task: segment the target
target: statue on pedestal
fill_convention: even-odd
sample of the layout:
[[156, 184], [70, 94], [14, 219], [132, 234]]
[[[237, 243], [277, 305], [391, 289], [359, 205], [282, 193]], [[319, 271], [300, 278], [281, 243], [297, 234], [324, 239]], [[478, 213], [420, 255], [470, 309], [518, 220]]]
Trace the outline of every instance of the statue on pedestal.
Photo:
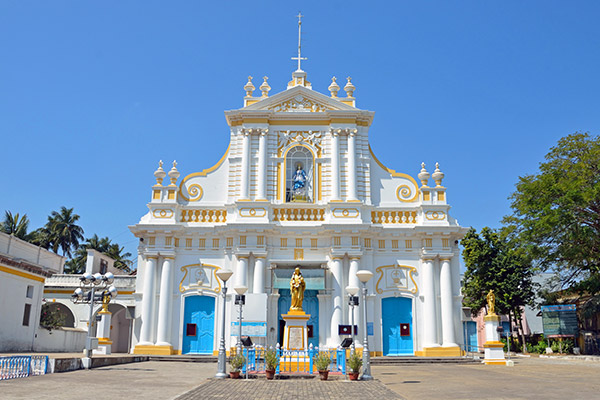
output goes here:
[[302, 275], [299, 268], [295, 268], [295, 270], [291, 278], [290, 283], [291, 294], [292, 296], [290, 311], [303, 311], [302, 304], [304, 296], [304, 292], [306, 284]]
[[490, 290], [486, 297], [488, 306], [488, 311], [487, 315], [496, 315], [495, 310], [495, 296], [493, 292], [493, 290]]

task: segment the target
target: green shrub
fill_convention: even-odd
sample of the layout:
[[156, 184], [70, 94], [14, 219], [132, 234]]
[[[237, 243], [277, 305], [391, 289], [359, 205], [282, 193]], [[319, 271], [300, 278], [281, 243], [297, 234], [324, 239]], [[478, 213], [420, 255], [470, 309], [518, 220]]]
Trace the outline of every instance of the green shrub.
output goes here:
[[230, 357], [229, 361], [232, 369], [232, 372], [237, 372], [241, 370], [246, 361], [245, 357], [241, 354], [237, 354], [234, 356]]
[[279, 364], [279, 359], [275, 350], [268, 350], [265, 355], [266, 369], [270, 371], [275, 370]]
[[60, 306], [57, 306], [55, 310], [51, 306], [52, 303], [43, 303], [41, 310], [40, 321], [40, 325], [50, 331], [57, 328], [64, 326], [65, 321], [65, 317], [60, 311]]
[[318, 371], [326, 371], [331, 363], [331, 359], [329, 353], [327, 352], [319, 352], [314, 358], [314, 362]]
[[352, 353], [348, 359], [348, 368], [349, 368], [351, 372], [359, 372], [363, 362], [361, 358], [359, 357], [357, 353]]

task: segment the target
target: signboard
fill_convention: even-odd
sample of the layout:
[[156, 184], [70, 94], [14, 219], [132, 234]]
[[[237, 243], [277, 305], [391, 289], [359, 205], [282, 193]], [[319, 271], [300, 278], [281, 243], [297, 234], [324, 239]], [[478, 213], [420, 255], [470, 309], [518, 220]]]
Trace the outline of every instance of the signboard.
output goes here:
[[547, 337], [570, 337], [577, 336], [578, 332], [578, 321], [576, 311], [576, 305], [572, 304], [567, 305], [559, 305], [541, 306], [544, 335]]
[[[267, 326], [266, 322], [242, 322], [242, 336], [259, 337], [266, 337], [267, 330]], [[237, 321], [231, 323], [231, 328], [232, 336], [237, 336], [239, 329], [239, 325]]]

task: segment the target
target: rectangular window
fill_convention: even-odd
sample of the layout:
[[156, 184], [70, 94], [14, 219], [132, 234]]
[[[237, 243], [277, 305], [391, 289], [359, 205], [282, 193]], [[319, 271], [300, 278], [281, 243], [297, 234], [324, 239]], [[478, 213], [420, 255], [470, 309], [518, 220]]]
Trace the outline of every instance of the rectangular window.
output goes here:
[[365, 247], [368, 249], [372, 248], [371, 247], [371, 238], [366, 238], [364, 239], [365, 243]]
[[158, 190], [154, 190], [153, 193], [153, 199], [156, 200], [160, 200], [161, 194], [160, 196], [160, 191]]
[[438, 192], [438, 200], [441, 201], [445, 201], [445, 193], [443, 192]]
[[173, 191], [169, 190], [168, 193], [168, 199], [171, 200], [175, 200], [175, 191]]
[[318, 239], [315, 238], [311, 238], [311, 248], [313, 249], [317, 249], [318, 245]]
[[447, 238], [443, 238], [442, 241], [442, 245], [444, 248], [448, 248], [449, 246], [449, 239]]
[[219, 247], [219, 239], [217, 238], [213, 238], [213, 249], [218, 249]]
[[190, 238], [186, 238], [186, 246], [187, 248], [191, 248], [192, 246], [192, 239]]
[[174, 241], [174, 245], [175, 247], [179, 247], [179, 238], [175, 238]]
[[165, 240], [165, 246], [171, 246], [172, 244], [172, 237], [166, 237]]
[[246, 244], [246, 236], [240, 236], [239, 238], [239, 242], [240, 246], [244, 246], [245, 248]]
[[424, 240], [425, 242], [425, 247], [430, 248], [432, 247], [432, 239], [429, 238]]
[[205, 249], [206, 245], [206, 239], [204, 238], [200, 238], [199, 241], [199, 248], [201, 249]]
[[25, 304], [23, 318], [22, 326], [29, 326], [30, 317], [31, 311], [31, 304]]
[[264, 236], [258, 236], [257, 239], [257, 245], [260, 246], [264, 246], [265, 243], [264, 240], [265, 239]]
[[304, 258], [304, 256], [303, 249], [294, 249], [294, 259], [297, 260], [303, 260]]
[[280, 238], [280, 246], [282, 249], [287, 248], [287, 238]]
[[150, 247], [151, 246], [155, 246], [155, 237], [149, 237], [148, 242]]
[[100, 262], [100, 274], [104, 275], [105, 274], [106, 274], [108, 268], [108, 264], [107, 260], [101, 259]]
[[226, 240], [226, 247], [228, 248], [232, 248], [233, 246], [233, 237], [227, 237]]
[[302, 246], [302, 238], [296, 238], [296, 247], [301, 248]]
[[397, 251], [398, 247], [398, 240], [392, 240], [392, 249], [396, 249]]
[[34, 286], [28, 284], [26, 292], [26, 297], [31, 299], [33, 298], [34, 290]]
[[339, 247], [341, 244], [341, 237], [337, 236], [336, 236], [334, 237], [333, 238], [334, 246]]
[[358, 247], [359, 245], [359, 241], [360, 243], [359, 239], [361, 238], [357, 237], [352, 237], [352, 246], [354, 247]]
[[385, 240], [380, 240], [378, 241], [379, 245], [380, 250], [381, 249], [385, 249]]
[[412, 240], [405, 240], [405, 245], [406, 249], [412, 249]]

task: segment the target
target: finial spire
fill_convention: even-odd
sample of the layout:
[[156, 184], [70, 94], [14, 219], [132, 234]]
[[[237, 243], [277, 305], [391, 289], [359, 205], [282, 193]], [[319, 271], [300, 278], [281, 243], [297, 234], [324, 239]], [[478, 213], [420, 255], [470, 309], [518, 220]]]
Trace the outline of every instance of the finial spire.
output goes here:
[[301, 57], [301, 19], [303, 16], [299, 11], [298, 18], [298, 55], [299, 56], [290, 58], [293, 60], [297, 60], [298, 64], [297, 71], [302, 71], [301, 66], [301, 61], [303, 60], [307, 60], [307, 58], [305, 57]]

